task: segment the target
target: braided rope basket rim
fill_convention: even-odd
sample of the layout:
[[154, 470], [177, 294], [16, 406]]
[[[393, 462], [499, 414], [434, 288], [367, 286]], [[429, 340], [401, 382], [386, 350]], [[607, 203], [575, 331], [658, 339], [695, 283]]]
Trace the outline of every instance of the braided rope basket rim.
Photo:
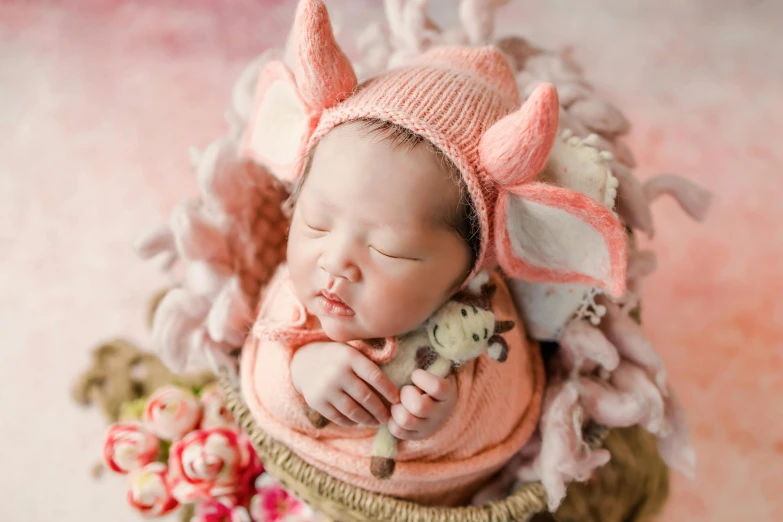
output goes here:
[[[239, 391], [225, 372], [220, 373], [219, 382], [225, 394], [227, 405], [237, 423], [248, 436], [268, 471], [277, 478], [286, 488], [312, 507], [325, 515], [341, 522], [527, 522], [535, 515], [546, 510], [546, 493], [540, 482], [527, 484], [504, 499], [483, 506], [445, 507], [429, 507], [379, 494], [349, 485], [307, 464], [285, 445], [271, 438], [257, 425], [244, 402]], [[591, 448], [602, 446], [608, 432], [606, 428], [594, 424], [586, 426], [585, 440]]]

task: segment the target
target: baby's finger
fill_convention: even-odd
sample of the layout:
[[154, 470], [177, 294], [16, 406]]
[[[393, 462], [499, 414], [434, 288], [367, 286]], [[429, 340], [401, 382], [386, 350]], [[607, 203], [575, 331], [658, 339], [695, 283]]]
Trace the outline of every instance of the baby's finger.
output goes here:
[[418, 387], [414, 386], [405, 386], [401, 391], [401, 405], [408, 411], [417, 417], [424, 419], [431, 417], [435, 404], [433, 399], [420, 391]]
[[415, 385], [435, 400], [442, 402], [450, 399], [452, 394], [452, 387], [454, 386], [453, 377], [445, 378], [447, 379], [440, 378], [424, 370], [416, 370], [412, 375], [412, 380]]
[[400, 404], [392, 406], [391, 411], [392, 418], [397, 425], [401, 428], [408, 431], [416, 431], [422, 429], [425, 425], [425, 420], [418, 417], [411, 413], [403, 406]]
[[422, 438], [418, 432], [402, 429], [392, 418], [387, 425], [390, 432], [396, 439], [409, 441], [412, 440], [419, 440]]
[[394, 404], [399, 403], [399, 391], [391, 380], [377, 365], [367, 358], [359, 354], [353, 359], [352, 368], [355, 374], [380, 393], [389, 403]]
[[345, 427], [352, 427], [357, 424], [350, 420], [339, 412], [335, 407], [327, 403], [325, 403], [316, 410], [317, 411], [332, 422], [338, 425]]
[[343, 415], [357, 424], [370, 426], [376, 424], [374, 419], [371, 414], [356, 402], [355, 400], [345, 393], [341, 393], [332, 401], [332, 405]]
[[377, 422], [377, 424], [386, 423], [390, 418], [390, 412], [375, 391], [370, 388], [364, 381], [357, 377], [355, 377], [345, 382], [344, 387], [344, 391], [354, 399], [361, 406], [371, 414]]

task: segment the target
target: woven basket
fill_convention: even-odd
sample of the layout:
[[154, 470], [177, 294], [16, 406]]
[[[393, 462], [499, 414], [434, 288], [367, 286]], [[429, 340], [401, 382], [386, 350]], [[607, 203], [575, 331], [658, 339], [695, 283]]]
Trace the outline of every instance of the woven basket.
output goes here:
[[[234, 384], [226, 375], [221, 375], [220, 382], [226, 395], [228, 406], [237, 422], [248, 435], [268, 471], [279, 479], [286, 488], [319, 512], [339, 522], [529, 522], [537, 514], [546, 511], [546, 494], [540, 483], [528, 484], [501, 501], [478, 507], [471, 506], [451, 508], [422, 506], [415, 503], [370, 492], [347, 484], [307, 464], [283, 444], [272, 439], [257, 426]], [[585, 433], [585, 441], [594, 448], [602, 444], [608, 431], [598, 426], [590, 426]]]

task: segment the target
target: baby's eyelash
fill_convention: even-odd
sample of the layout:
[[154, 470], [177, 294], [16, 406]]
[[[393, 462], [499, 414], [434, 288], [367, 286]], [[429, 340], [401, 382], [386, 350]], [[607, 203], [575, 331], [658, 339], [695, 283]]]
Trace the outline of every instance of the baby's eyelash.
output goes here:
[[395, 259], [400, 259], [396, 256], [394, 256], [387, 254], [384, 252], [376, 248], [371, 246], [370, 248], [381, 255], [388, 258]]
[[370, 248], [379, 254], [385, 257], [390, 259], [394, 259], [410, 261], [421, 261], [418, 259], [398, 256], [394, 256], [383, 252], [375, 247], [370, 246]]
[[318, 228], [313, 226], [308, 223], [303, 218], [302, 222], [303, 221], [306, 227], [315, 232], [323, 233], [327, 233], [328, 232], [327, 230]]

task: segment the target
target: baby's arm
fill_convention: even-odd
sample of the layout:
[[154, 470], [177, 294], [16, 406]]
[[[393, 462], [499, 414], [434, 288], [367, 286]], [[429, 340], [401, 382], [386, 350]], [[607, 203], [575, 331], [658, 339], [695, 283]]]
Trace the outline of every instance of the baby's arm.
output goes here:
[[294, 354], [291, 363], [291, 375], [294, 387], [311, 408], [330, 420], [342, 426], [367, 425], [376, 425], [390, 421], [390, 411], [384, 403], [398, 404], [400, 400], [399, 392], [392, 382], [378, 366], [354, 348], [343, 343], [327, 342], [316, 342], [301, 347]]
[[397, 438], [403, 440], [419, 440], [427, 438], [437, 432], [446, 422], [452, 413], [457, 402], [457, 392], [456, 379], [453, 374], [446, 378], [441, 378], [423, 370], [417, 370], [412, 374], [413, 385], [403, 387], [400, 396], [400, 404], [395, 404], [391, 409], [392, 419], [388, 424], [390, 432]]

